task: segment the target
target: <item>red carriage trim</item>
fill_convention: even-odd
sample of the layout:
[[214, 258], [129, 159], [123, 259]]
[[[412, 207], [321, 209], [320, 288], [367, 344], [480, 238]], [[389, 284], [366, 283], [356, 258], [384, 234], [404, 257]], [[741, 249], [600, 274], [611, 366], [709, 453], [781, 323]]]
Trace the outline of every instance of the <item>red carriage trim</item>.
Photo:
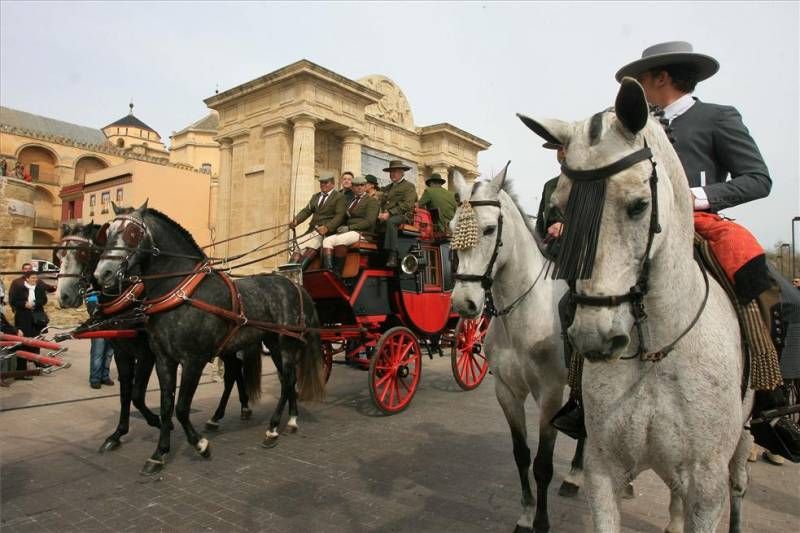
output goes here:
[[11, 341], [9, 344], [3, 342], [3, 345], [12, 345], [21, 343], [33, 347], [42, 348], [50, 350], [61, 350], [61, 346], [58, 344], [53, 342], [19, 336], [15, 335], [0, 333], [0, 341]]
[[401, 291], [397, 303], [404, 312], [403, 320], [414, 329], [426, 334], [436, 334], [441, 332], [446, 326], [450, 316], [450, 292], [436, 293], [432, 292], [420, 293]]
[[96, 331], [89, 331], [72, 334], [73, 338], [78, 339], [87, 339], [98, 338], [113, 339], [134, 338], [139, 332], [136, 330], [98, 330]]

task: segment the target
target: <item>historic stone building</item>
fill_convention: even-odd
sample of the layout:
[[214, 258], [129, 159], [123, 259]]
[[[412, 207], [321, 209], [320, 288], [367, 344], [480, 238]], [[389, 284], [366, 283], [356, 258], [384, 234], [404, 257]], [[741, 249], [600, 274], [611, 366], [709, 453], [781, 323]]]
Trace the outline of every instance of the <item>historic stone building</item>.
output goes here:
[[[419, 127], [415, 125], [410, 106], [401, 89], [386, 76], [374, 75], [355, 81], [306, 60], [302, 60], [206, 99], [206, 105], [219, 113], [219, 130], [216, 138], [221, 148], [215, 234], [217, 240], [288, 222], [293, 213], [300, 209], [318, 188], [314, 176], [326, 174], [338, 176], [347, 169], [356, 175], [371, 173], [388, 183], [388, 176], [381, 170], [390, 159], [401, 159], [413, 168], [406, 175], [422, 192], [425, 177], [437, 172], [449, 182], [453, 171], [458, 170], [469, 179], [477, 177], [477, 154], [491, 146], [487, 141], [447, 123]], [[265, 236], [255, 235], [217, 248], [216, 254], [233, 254], [256, 247]], [[266, 269], [285, 259], [281, 257], [257, 266], [253, 270]]]

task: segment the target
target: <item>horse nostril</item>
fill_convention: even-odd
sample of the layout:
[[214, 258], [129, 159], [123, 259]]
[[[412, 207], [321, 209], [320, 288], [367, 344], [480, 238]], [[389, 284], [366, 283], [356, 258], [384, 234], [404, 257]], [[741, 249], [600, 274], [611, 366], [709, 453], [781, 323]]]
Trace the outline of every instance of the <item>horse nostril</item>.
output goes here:
[[466, 302], [468, 309], [470, 312], [474, 312], [477, 310], [477, 306], [475, 302], [471, 300], [468, 299]]
[[611, 352], [613, 353], [623, 349], [628, 345], [629, 339], [627, 335], [617, 335], [612, 338], [611, 343]]

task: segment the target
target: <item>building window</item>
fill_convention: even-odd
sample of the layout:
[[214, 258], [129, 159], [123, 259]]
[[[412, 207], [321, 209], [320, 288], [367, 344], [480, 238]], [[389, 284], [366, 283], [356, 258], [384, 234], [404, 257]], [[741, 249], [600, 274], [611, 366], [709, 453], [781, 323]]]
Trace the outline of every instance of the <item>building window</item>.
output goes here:
[[95, 212], [96, 199], [96, 195], [92, 194], [89, 198], [89, 216], [94, 216]]
[[122, 148], [124, 147], [124, 139], [120, 138], [118, 138], [116, 142], [117, 146], [117, 147]]
[[39, 171], [40, 169], [38, 164], [30, 164], [29, 167], [29, 172], [32, 179], [38, 179], [39, 177]]
[[203, 163], [200, 170], [202, 173], [211, 174], [212, 172], [212, 167], [211, 163]]
[[110, 193], [111, 192], [107, 191], [101, 194], [101, 214], [105, 214], [109, 212], [108, 210], [108, 206], [110, 202]]
[[123, 188], [117, 188], [116, 191], [116, 200], [115, 200], [118, 204], [122, 202], [123, 198]]

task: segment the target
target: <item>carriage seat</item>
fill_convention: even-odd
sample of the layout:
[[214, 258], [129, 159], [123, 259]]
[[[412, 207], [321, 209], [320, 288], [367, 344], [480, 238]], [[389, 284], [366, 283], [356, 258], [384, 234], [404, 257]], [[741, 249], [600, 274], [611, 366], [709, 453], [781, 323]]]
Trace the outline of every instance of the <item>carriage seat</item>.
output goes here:
[[378, 245], [374, 242], [363, 239], [358, 241], [355, 243], [351, 244], [348, 248], [349, 251], [358, 252], [363, 254], [375, 252], [378, 250]]

